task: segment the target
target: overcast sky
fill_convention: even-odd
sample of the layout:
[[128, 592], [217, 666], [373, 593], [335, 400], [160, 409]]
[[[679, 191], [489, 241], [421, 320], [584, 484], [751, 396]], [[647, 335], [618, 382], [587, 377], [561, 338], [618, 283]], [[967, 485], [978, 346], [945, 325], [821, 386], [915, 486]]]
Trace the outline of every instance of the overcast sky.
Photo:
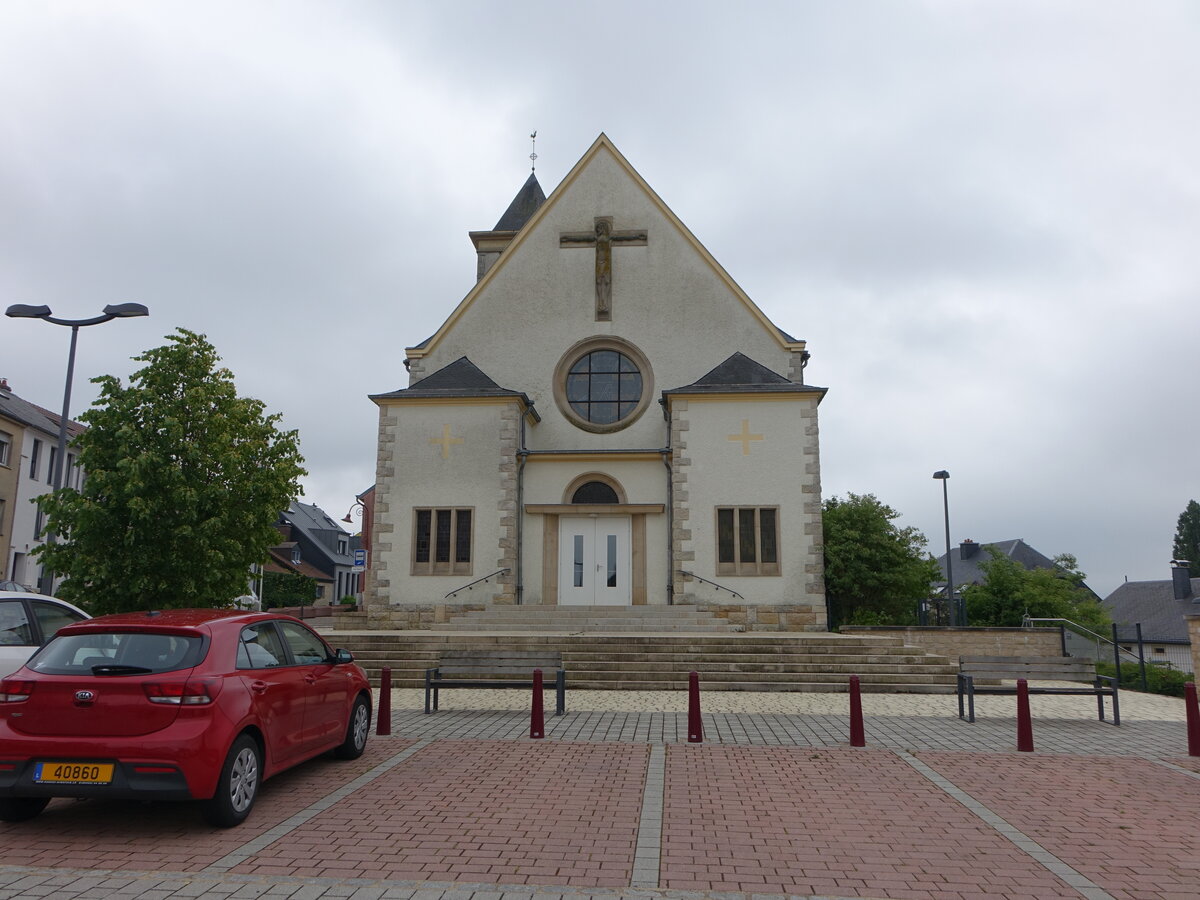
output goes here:
[[[407, 386], [402, 350], [432, 334], [474, 283], [475, 257], [466, 232], [491, 228], [528, 175], [529, 133], [537, 129], [537, 176], [549, 194], [602, 130], [766, 313], [814, 354], [806, 378], [830, 390], [820, 410], [824, 496], [872, 492], [926, 534], [936, 555], [944, 550], [942, 491], [932, 471], [948, 468], [952, 541], [1022, 538], [1045, 554], [1073, 553], [1102, 596], [1124, 580], [1166, 579], [1177, 515], [1200, 493], [1200, 368], [1200, 4], [1181, 2], [651, 2], [561, 3], [221, 2], [5, 0], [0, 6], [0, 303], [46, 303], [61, 317], [87, 318], [109, 303], [141, 301], [152, 315], [80, 331], [73, 415], [97, 396], [89, 377], [130, 374], [134, 357], [180, 326], [207, 334], [247, 393], [299, 430], [309, 472], [305, 497], [338, 519], [374, 478], [377, 409], [366, 396]], [[0, 372], [19, 396], [54, 410], [61, 405], [69, 330], [0, 317]]]

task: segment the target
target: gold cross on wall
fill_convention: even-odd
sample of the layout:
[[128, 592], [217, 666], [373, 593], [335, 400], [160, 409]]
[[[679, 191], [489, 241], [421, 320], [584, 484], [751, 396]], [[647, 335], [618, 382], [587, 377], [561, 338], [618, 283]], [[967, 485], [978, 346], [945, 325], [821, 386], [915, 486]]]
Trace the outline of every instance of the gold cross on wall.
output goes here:
[[645, 246], [648, 242], [647, 230], [613, 231], [612, 226], [612, 217], [596, 217], [594, 221], [594, 232], [566, 233], [560, 234], [560, 248], [595, 247], [596, 256], [595, 265], [596, 321], [611, 321], [612, 261], [612, 250], [614, 246]]
[[741, 434], [731, 434], [726, 437], [730, 441], [738, 441], [742, 443], [742, 451], [743, 455], [750, 455], [750, 443], [753, 441], [761, 441], [766, 440], [762, 434], [754, 434], [750, 433], [749, 428], [748, 419], [743, 419], [741, 425]]
[[448, 424], [443, 424], [443, 430], [441, 438], [433, 437], [429, 438], [429, 443], [435, 445], [441, 445], [441, 454], [443, 459], [449, 459], [449, 449], [451, 445], [460, 444], [464, 444], [464, 439], [460, 437], [451, 437], [451, 426]]

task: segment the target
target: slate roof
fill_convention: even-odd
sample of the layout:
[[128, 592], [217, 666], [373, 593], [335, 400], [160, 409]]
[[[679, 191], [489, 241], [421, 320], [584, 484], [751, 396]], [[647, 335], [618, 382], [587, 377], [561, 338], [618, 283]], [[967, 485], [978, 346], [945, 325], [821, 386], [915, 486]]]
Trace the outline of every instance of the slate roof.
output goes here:
[[1136, 640], [1135, 624], [1141, 622], [1143, 640], [1167, 643], [1190, 643], [1185, 615], [1200, 614], [1200, 578], [1190, 578], [1192, 597], [1180, 600], [1175, 599], [1172, 580], [1129, 582], [1122, 584], [1103, 601], [1118, 626], [1119, 640]]
[[492, 231], [519, 231], [545, 201], [546, 197], [534, 173], [532, 172], [516, 196], [494, 227]]
[[523, 399], [527, 407], [532, 407], [532, 403], [524, 393], [500, 387], [465, 356], [453, 362], [406, 388], [383, 394], [369, 395], [372, 400], [398, 397], [413, 398], [496, 397], [518, 397]]
[[[285, 513], [281, 514], [280, 520], [291, 525], [291, 538], [300, 545], [306, 561], [313, 562], [310, 557], [314, 551], [319, 554], [330, 571], [337, 566], [350, 566], [353, 562], [352, 553], [337, 553], [337, 540], [340, 535], [346, 537], [349, 550], [349, 534], [317, 505], [293, 502]], [[314, 563], [317, 568], [327, 571], [321, 564]], [[301, 535], [305, 540], [296, 540]]]
[[[0, 389], [0, 414], [20, 423], [53, 435], [58, 433], [61, 416], [48, 410], [24, 400], [8, 390]], [[85, 426], [73, 420], [68, 420], [68, 435], [73, 437], [83, 431]]]
[[756, 393], [770, 392], [787, 393], [826, 393], [827, 389], [793, 382], [740, 352], [736, 352], [692, 384], [664, 391], [663, 396], [679, 393], [735, 393], [739, 392]]
[[[1041, 568], [1054, 570], [1058, 566], [1053, 560], [1030, 546], [1021, 539], [1012, 539], [999, 542], [979, 544], [974, 554], [966, 559], [962, 558], [961, 544], [951, 549], [950, 554], [956, 591], [959, 586], [967, 584], [982, 584], [986, 578], [981, 565], [992, 559], [986, 548], [994, 548], [1002, 554], [1018, 563], [1028, 570]], [[944, 587], [946, 575], [946, 553], [936, 559], [940, 570], [940, 584]], [[1099, 599], [1085, 583], [1083, 587]]]

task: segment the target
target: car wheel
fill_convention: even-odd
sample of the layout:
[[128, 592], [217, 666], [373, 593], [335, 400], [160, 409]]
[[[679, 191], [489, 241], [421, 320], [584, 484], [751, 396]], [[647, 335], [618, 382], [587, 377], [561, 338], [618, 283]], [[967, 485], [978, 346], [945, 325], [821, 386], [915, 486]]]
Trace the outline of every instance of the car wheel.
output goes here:
[[0, 821], [11, 822], [20, 822], [34, 818], [42, 812], [49, 802], [49, 798], [31, 798], [21, 797], [15, 798], [0, 798]]
[[369, 701], [361, 695], [356, 699], [350, 715], [345, 740], [334, 752], [335, 756], [340, 759], [354, 759], [359, 757], [364, 753], [370, 726], [370, 710]]
[[236, 826], [246, 819], [256, 799], [261, 780], [262, 758], [258, 743], [249, 734], [243, 734], [233, 743], [222, 768], [215, 795], [205, 803], [204, 814], [206, 821], [212, 825], [225, 828]]

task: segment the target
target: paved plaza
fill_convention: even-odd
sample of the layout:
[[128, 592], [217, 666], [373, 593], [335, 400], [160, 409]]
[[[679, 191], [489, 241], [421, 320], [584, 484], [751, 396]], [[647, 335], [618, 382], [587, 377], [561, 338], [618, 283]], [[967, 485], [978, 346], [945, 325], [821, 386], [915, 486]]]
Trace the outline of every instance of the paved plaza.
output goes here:
[[409, 900], [684, 900], [713, 897], [776, 900], [780, 896], [838, 898], [1189, 898], [1200, 896], [1200, 758], [1188, 758], [1183, 701], [1123, 691], [1121, 727], [1098, 721], [1092, 698], [1032, 697], [1035, 753], [1016, 753], [1015, 697], [978, 697], [976, 724], [959, 721], [953, 695], [863, 695], [867, 747], [850, 748], [847, 695], [711, 693], [702, 695], [705, 742], [687, 743], [685, 693], [568, 692], [568, 714], [546, 717], [546, 739], [529, 739], [528, 696], [516, 691], [446, 691], [437, 714], [424, 716], [420, 690], [392, 692], [392, 735], [373, 737], [360, 761], [315, 760], [266, 782], [251, 818], [235, 830], [212, 829], [192, 805], [56, 800], [32, 822], [1, 825], [0, 898], [156, 900], [174, 897]]

